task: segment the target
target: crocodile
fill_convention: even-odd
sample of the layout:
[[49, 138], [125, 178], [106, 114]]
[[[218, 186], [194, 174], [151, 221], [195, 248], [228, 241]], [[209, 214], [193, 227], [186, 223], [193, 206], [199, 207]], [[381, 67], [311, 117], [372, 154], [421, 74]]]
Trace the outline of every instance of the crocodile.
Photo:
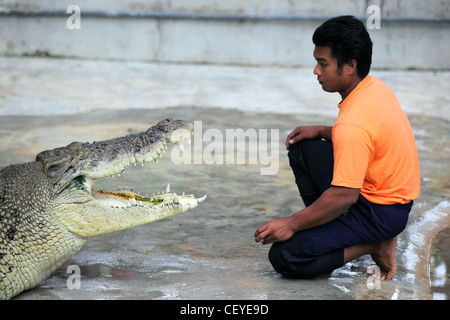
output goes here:
[[98, 142], [74, 142], [66, 146], [40, 152], [33, 162], [10, 165], [0, 170], [0, 299], [10, 299], [24, 291], [33, 288], [82, 247], [91, 237], [148, 223], [185, 212], [197, 207], [206, 197], [197, 198], [193, 195], [171, 193], [169, 187], [161, 194], [153, 196], [143, 196], [128, 189], [113, 191], [99, 190], [92, 187], [95, 180], [120, 175], [129, 166], [158, 160], [166, 150], [169, 143], [182, 146], [185, 140], [190, 142], [193, 126], [190, 122], [170, 118], [161, 121], [144, 132]]

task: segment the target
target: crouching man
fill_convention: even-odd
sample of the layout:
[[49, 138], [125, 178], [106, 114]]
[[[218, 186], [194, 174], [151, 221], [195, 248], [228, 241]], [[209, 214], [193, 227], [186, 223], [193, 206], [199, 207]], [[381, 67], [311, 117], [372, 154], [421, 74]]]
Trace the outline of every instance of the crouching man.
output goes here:
[[419, 195], [420, 184], [418, 155], [414, 136], [409, 122], [391, 89], [380, 80], [369, 75], [372, 52], [372, 41], [363, 23], [352, 16], [343, 16], [330, 19], [321, 25], [313, 35], [314, 50], [313, 55], [317, 62], [314, 73], [325, 92], [338, 92], [343, 100], [338, 104], [339, 114], [333, 127], [321, 126], [296, 127], [288, 136], [286, 142], [290, 164], [301, 196], [306, 208], [288, 217], [267, 222], [255, 231], [255, 241], [264, 244], [272, 244], [269, 254], [269, 259], [275, 270], [288, 277], [309, 278], [332, 271], [350, 261], [365, 254], [370, 254], [380, 269], [382, 281], [391, 279], [397, 271], [396, 252], [397, 235], [405, 229], [413, 202]]

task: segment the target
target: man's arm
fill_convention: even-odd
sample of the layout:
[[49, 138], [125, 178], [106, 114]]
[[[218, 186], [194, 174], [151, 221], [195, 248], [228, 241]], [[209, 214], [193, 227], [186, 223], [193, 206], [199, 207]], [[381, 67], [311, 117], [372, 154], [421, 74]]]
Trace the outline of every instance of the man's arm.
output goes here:
[[286, 149], [289, 149], [291, 145], [299, 142], [303, 140], [312, 139], [321, 139], [323, 138], [328, 141], [332, 141], [332, 127], [328, 126], [299, 126], [292, 131], [287, 137], [286, 142]]
[[321, 195], [321, 197], [308, 207], [296, 213], [289, 217], [270, 221], [256, 230], [255, 235], [255, 241], [258, 242], [262, 241], [262, 244], [269, 244], [274, 242], [285, 241], [292, 237], [295, 232], [315, 227], [326, 223], [336, 218], [347, 210], [350, 206], [356, 202], [359, 196], [360, 189], [332, 186]]

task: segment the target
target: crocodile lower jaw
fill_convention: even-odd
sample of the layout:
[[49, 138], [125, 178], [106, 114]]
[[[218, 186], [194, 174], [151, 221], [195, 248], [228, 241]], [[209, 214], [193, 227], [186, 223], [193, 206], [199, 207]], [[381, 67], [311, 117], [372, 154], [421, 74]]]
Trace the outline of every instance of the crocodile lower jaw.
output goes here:
[[120, 209], [140, 208], [167, 207], [171, 207], [175, 208], [186, 201], [195, 199], [198, 205], [205, 200], [207, 196], [206, 195], [200, 198], [196, 198], [192, 195], [184, 195], [186, 194], [179, 195], [170, 192], [170, 185], [167, 185], [164, 193], [151, 196], [143, 196], [128, 190], [110, 191], [91, 189], [91, 195], [95, 200], [100, 202], [104, 205]]

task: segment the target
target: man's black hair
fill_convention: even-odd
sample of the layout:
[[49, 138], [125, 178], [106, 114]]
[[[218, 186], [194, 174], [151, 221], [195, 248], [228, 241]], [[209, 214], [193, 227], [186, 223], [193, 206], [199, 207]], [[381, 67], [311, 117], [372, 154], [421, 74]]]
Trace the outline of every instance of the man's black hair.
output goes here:
[[331, 53], [333, 57], [337, 59], [339, 71], [341, 71], [343, 64], [353, 59], [357, 62], [357, 69], [359, 77], [364, 78], [369, 72], [372, 60], [372, 42], [368, 33], [363, 23], [353, 16], [339, 16], [326, 21], [314, 32], [312, 40], [315, 45], [323, 47], [327, 46], [331, 48]]

